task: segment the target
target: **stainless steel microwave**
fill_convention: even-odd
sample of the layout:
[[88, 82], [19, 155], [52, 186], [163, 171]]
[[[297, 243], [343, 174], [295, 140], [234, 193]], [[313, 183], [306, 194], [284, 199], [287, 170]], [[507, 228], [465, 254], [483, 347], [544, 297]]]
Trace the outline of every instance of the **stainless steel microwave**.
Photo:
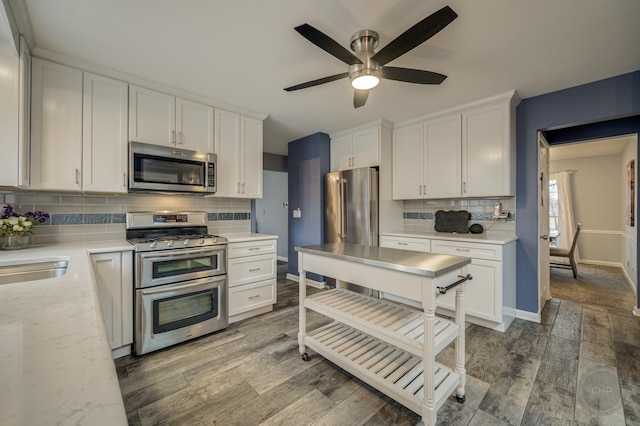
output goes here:
[[130, 142], [129, 151], [129, 191], [143, 191], [205, 193], [216, 193], [216, 154], [136, 142]]

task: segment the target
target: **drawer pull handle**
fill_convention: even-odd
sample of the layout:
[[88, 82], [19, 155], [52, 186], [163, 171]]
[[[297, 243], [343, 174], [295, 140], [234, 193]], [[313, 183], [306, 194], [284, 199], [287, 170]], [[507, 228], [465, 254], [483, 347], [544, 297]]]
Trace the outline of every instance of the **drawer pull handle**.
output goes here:
[[250, 251], [257, 250], [258, 250], [261, 248], [259, 247], [252, 247], [247, 249]]
[[470, 250], [471, 249], [456, 248], [456, 251], [465, 252], [469, 252]]
[[253, 272], [258, 271], [261, 269], [259, 268], [252, 268], [254, 269], [249, 269], [249, 272]]
[[261, 295], [256, 295], [248, 297], [249, 300], [253, 300], [261, 297], [259, 296]]
[[399, 245], [407, 246], [409, 244], [405, 242], [397, 242], [398, 246]]

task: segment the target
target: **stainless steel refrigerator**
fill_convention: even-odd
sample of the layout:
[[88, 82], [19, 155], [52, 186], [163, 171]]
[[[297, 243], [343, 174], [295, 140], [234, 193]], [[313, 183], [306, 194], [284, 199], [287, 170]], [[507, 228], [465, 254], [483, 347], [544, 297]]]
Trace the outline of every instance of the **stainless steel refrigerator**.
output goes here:
[[378, 170], [371, 168], [361, 168], [325, 174], [325, 242], [344, 242], [363, 245], [378, 246]]

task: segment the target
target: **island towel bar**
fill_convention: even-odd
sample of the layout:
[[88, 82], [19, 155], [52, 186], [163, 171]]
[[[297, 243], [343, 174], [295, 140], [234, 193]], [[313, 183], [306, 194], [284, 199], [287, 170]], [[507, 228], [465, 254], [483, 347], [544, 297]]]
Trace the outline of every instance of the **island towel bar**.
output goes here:
[[472, 280], [473, 278], [471, 274], [467, 274], [466, 276], [459, 276], [461, 279], [445, 287], [437, 287], [438, 291], [442, 294], [446, 294], [448, 290], [449, 290], [469, 280]]

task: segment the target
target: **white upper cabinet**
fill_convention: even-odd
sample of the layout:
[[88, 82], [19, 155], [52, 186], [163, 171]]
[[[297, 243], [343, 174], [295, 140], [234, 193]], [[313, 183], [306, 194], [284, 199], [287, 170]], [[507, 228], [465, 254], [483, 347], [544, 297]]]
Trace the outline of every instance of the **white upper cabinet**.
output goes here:
[[66, 190], [79, 191], [82, 187], [82, 71], [35, 58], [32, 63], [32, 87], [31, 178], [31, 189]]
[[344, 170], [363, 167], [375, 167], [380, 165], [379, 150], [380, 152], [380, 124], [374, 125], [338, 133], [331, 135], [331, 148], [330, 159], [332, 171]]
[[176, 98], [176, 145], [192, 150], [208, 152], [213, 152], [214, 148], [214, 108], [206, 105], [178, 98]]
[[393, 129], [393, 136], [393, 199], [407, 199], [422, 198], [425, 183], [424, 178], [424, 151], [423, 128], [422, 124]]
[[159, 145], [174, 146], [192, 150], [212, 152], [214, 137], [213, 133], [214, 111], [212, 107], [178, 98], [170, 95], [131, 85], [130, 89], [129, 102], [129, 140]]
[[75, 69], [34, 58], [32, 70], [31, 171], [31, 188], [45, 190], [127, 193], [127, 84], [116, 80], [80, 71]]
[[83, 139], [82, 150], [83, 160], [82, 187], [84, 191], [100, 192], [127, 193], [127, 129], [128, 85], [123, 82], [84, 72], [83, 119]]
[[514, 90], [486, 100], [451, 110], [448, 114], [440, 114], [397, 126], [394, 131], [393, 148], [393, 198], [398, 200], [427, 198], [432, 199], [472, 197], [515, 196], [515, 108], [520, 100]]
[[408, 126], [396, 128], [394, 132], [393, 149], [393, 199], [443, 198], [459, 196], [461, 189], [461, 180], [460, 171], [461, 163], [460, 128], [460, 114], [450, 116]]
[[217, 174], [218, 180], [216, 196], [223, 197], [246, 198], [262, 198], [263, 140], [263, 125], [261, 121], [223, 110], [215, 109], [215, 147], [214, 151], [217, 155]]
[[241, 118], [241, 134], [242, 147], [240, 161], [242, 179], [241, 192], [241, 197], [254, 198], [262, 198], [263, 190], [262, 175], [263, 177], [263, 121], [243, 116]]
[[509, 104], [504, 102], [499, 104], [476, 108], [463, 113], [463, 131], [462, 135], [463, 149], [463, 173], [464, 187], [463, 196], [468, 197], [495, 196], [515, 196], [515, 139], [514, 128], [511, 124], [511, 116]]
[[30, 56], [22, 37], [19, 54], [17, 54], [12, 43], [8, 40], [0, 39], [0, 87], [0, 139], [2, 143], [2, 154], [0, 158], [0, 186], [23, 187], [29, 187], [29, 118]]

